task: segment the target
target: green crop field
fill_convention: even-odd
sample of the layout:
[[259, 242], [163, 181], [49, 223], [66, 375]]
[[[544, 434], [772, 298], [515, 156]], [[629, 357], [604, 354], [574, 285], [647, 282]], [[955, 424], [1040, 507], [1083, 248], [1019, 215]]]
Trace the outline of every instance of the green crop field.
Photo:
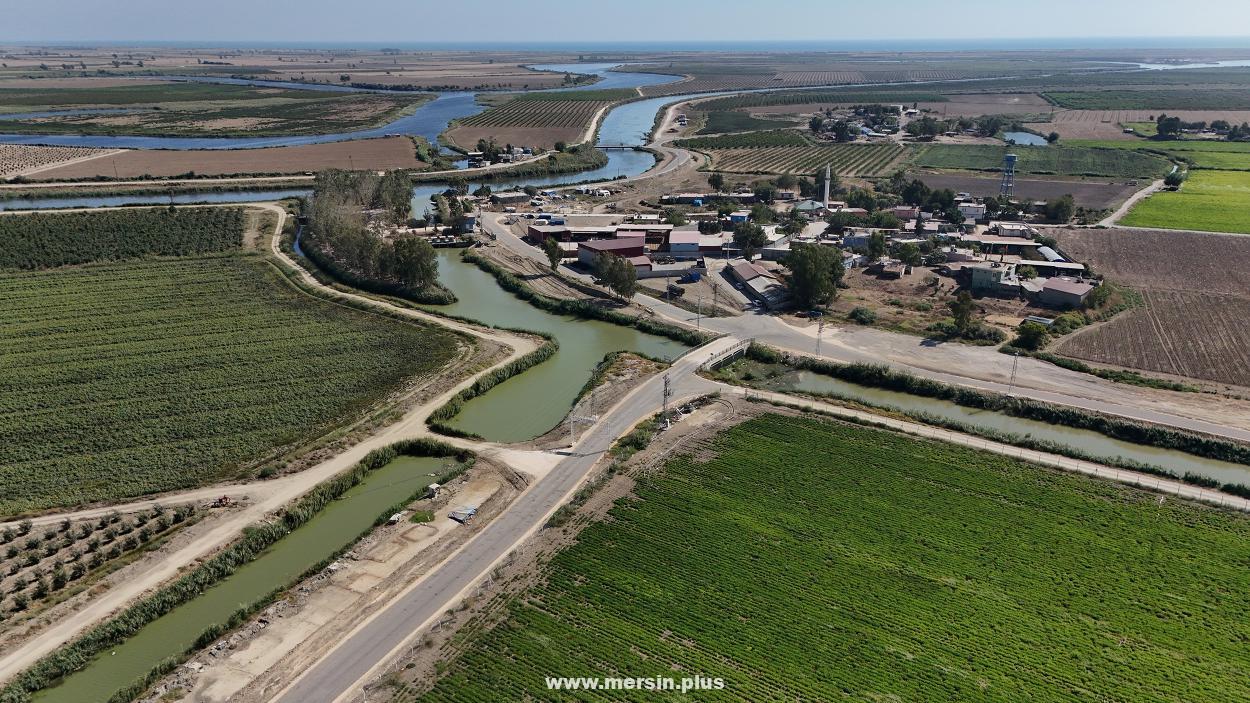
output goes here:
[[1210, 140], [1186, 140], [1166, 141], [1144, 140], [1073, 140], [1066, 143], [1070, 146], [1123, 149], [1159, 154], [1177, 160], [1186, 161], [1192, 164], [1194, 168], [1221, 170], [1250, 170], [1250, 142], [1237, 142]]
[[[3, 121], [4, 133], [63, 134], [130, 134], [160, 136], [187, 135], [235, 136], [298, 135], [362, 129], [383, 125], [395, 119], [406, 109], [433, 97], [429, 95], [376, 94], [191, 83], [165, 83], [99, 88], [0, 88], [0, 113], [39, 113], [53, 111], [61, 114]], [[123, 111], [86, 114], [73, 114], [83, 110]]]
[[[1250, 519], [1082, 476], [1047, 470], [983, 452], [825, 421], [768, 416], [753, 419], [715, 438], [708, 461], [672, 458], [661, 473], [641, 477], [632, 497], [616, 504], [608, 521], [590, 525], [548, 565], [542, 584], [512, 600], [504, 623], [475, 635], [429, 693], [401, 692], [399, 700], [474, 702], [502, 700], [915, 701], [1107, 701], [1217, 703], [1250, 698], [1250, 680], [1244, 649], [1250, 633], [1243, 597], [1250, 585], [1245, 559]], [[690, 693], [689, 698], [632, 691], [557, 695], [546, 690], [544, 676], [693, 676], [724, 677], [725, 691]]]
[[765, 119], [756, 118], [744, 112], [733, 110], [718, 110], [707, 113], [707, 122], [696, 134], [711, 134], [730, 133], [782, 128], [794, 126], [792, 121]]
[[1032, 175], [1054, 175], [1132, 178], [1160, 177], [1170, 170], [1171, 164], [1163, 157], [1129, 150], [1063, 146], [1038, 147], [981, 145], [934, 144], [917, 147], [912, 163], [918, 167], [954, 170], [997, 171], [1001, 169], [1004, 155], [1009, 152], [1018, 154], [1017, 170], [1021, 177]]
[[1156, 193], [1137, 205], [1119, 223], [1124, 226], [1239, 233], [1250, 234], [1250, 173], [1242, 171], [1201, 171], [1192, 171], [1180, 191]]
[[390, 394], [411, 377], [439, 368], [457, 347], [448, 334], [335, 305], [295, 290], [261, 255], [236, 253], [187, 258], [97, 264], [40, 271], [0, 272], [0, 434], [0, 516], [49, 507], [119, 499], [193, 486], [267, 467], [285, 448], [317, 437]]
[[1229, 110], [1250, 109], [1250, 96], [1244, 88], [1164, 88], [1144, 90], [1120, 90], [1114, 89], [1070, 91], [1048, 91], [1044, 93], [1046, 97], [1060, 106], [1073, 109], [1096, 110]]
[[162, 208], [119, 209], [87, 212], [13, 214], [0, 216], [0, 269], [37, 269], [99, 261], [131, 259], [154, 255], [177, 256], [215, 252], [241, 247], [243, 236], [244, 218], [242, 208], [180, 208], [172, 211]]

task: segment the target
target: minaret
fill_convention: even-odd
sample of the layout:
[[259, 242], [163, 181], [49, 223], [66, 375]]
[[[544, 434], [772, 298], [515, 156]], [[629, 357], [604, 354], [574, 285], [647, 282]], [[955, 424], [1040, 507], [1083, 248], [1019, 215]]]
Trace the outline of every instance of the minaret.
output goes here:
[[823, 198], [823, 205], [826, 210], [828, 209], [830, 200], [830, 191], [831, 167], [828, 163], [826, 165]]

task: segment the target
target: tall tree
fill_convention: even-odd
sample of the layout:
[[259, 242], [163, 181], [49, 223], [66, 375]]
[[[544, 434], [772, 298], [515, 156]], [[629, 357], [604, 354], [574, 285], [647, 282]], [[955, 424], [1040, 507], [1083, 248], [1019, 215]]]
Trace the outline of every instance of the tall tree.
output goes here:
[[378, 191], [379, 204], [390, 212], [395, 223], [404, 223], [411, 215], [413, 192], [411, 180], [406, 172], [401, 170], [393, 170], [386, 173], [379, 182]]
[[637, 289], [636, 271], [633, 265], [624, 258], [610, 253], [604, 252], [596, 257], [593, 268], [596, 275], [616, 294], [627, 299], [632, 298]]
[[407, 286], [419, 290], [429, 287], [437, 281], [438, 269], [436, 251], [426, 239], [419, 237], [407, 237], [395, 241], [393, 245], [393, 265], [395, 277]]
[[837, 286], [845, 272], [841, 251], [836, 248], [819, 244], [795, 244], [783, 262], [789, 272], [787, 276], [793, 298], [799, 307], [805, 309], [829, 304], [836, 298]]
[[742, 252], [743, 257], [749, 260], [768, 242], [763, 228], [753, 222], [742, 222], [735, 226], [733, 236], [734, 245]]
[[710, 187], [717, 192], [722, 192], [725, 184], [725, 179], [723, 175], [717, 171], [708, 176], [708, 182]]
[[548, 259], [550, 266], [553, 271], [557, 269], [563, 257], [563, 252], [558, 241], [554, 237], [548, 236], [543, 240], [542, 247]]
[[958, 294], [955, 299], [949, 303], [954, 321], [955, 327], [961, 336], [966, 334], [972, 328], [973, 316], [975, 309], [975, 304], [970, 293], [965, 290], [961, 290]]

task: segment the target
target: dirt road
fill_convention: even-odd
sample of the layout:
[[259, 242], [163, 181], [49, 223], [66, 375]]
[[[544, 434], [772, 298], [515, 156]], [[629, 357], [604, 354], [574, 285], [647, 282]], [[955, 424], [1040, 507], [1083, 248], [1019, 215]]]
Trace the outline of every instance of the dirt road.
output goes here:
[[1117, 208], [1115, 211], [1098, 223], [1099, 226], [1108, 227], [1114, 226], [1122, 218], [1137, 204], [1144, 199], [1152, 195], [1162, 189], [1165, 182], [1161, 179], [1153, 182], [1151, 184], [1134, 194]]

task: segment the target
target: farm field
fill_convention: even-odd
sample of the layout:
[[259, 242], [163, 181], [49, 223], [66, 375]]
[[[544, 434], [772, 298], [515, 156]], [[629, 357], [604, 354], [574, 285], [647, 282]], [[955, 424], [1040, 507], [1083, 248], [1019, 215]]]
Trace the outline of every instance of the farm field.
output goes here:
[[730, 133], [782, 128], [794, 126], [793, 122], [771, 119], [760, 119], [743, 112], [735, 110], [717, 110], [706, 113], [706, 124], [695, 134], [713, 134]]
[[1250, 261], [1250, 237], [1189, 232], [1165, 232], [1117, 228], [1102, 230], [1072, 230], [1057, 228], [1048, 231], [1067, 254], [1088, 262], [1095, 271], [1143, 293], [1144, 305], [1113, 318], [1109, 323], [1090, 327], [1062, 339], [1052, 350], [1062, 354], [1090, 361], [1250, 387], [1250, 363], [1246, 351], [1250, 346], [1250, 333], [1241, 321], [1250, 311], [1250, 274], [1242, 262]]
[[1015, 146], [934, 144], [917, 147], [911, 161], [916, 167], [956, 170], [983, 171], [1001, 171], [1004, 154], [1009, 152], [1018, 154], [1017, 176], [1040, 175], [1085, 176], [1121, 178], [1145, 178], [1160, 177], [1170, 171], [1171, 165], [1164, 157], [1124, 150], [1058, 146], [1031, 147]]
[[0, 252], [0, 270], [33, 270], [103, 261], [132, 259], [153, 256], [185, 256], [228, 251], [242, 246], [244, 234], [244, 212], [242, 208], [203, 207], [177, 209], [171, 212], [160, 208], [117, 209], [100, 212], [37, 212], [0, 215], [0, 238], [6, 245]]
[[[0, 515], [130, 497], [198, 485], [283, 465], [283, 454], [376, 404], [416, 376], [438, 369], [454, 352], [458, 343], [447, 333], [347, 309], [298, 292], [259, 254], [227, 253], [188, 258], [135, 261], [33, 271], [0, 271], [0, 351], [8, 361], [0, 375]], [[27, 216], [0, 217], [0, 224]]]
[[1185, 110], [1250, 110], [1250, 97], [1243, 88], [1205, 88], [1156, 88], [1148, 90], [1124, 90], [1110, 89], [1067, 91], [1046, 91], [1043, 95], [1063, 107], [1082, 110], [1125, 110], [1162, 111]]
[[24, 145], [0, 144], [0, 179], [46, 171], [75, 160], [97, 157], [110, 153], [110, 150], [86, 148]]
[[1225, 120], [1232, 124], [1239, 124], [1250, 120], [1250, 110], [1209, 109], [1205, 110], [1148, 109], [1073, 110], [1063, 109], [1054, 111], [1049, 122], [1029, 123], [1029, 127], [1041, 133], [1058, 132], [1064, 140], [1106, 140], [1130, 144], [1140, 141], [1138, 137], [1123, 132], [1124, 127], [1153, 122], [1156, 117], [1163, 112], [1189, 122]]
[[526, 94], [515, 97], [463, 120], [444, 133], [444, 137], [464, 149], [473, 149], [480, 139], [494, 140], [499, 145], [529, 146], [538, 149], [553, 147], [557, 142], [580, 143], [597, 116], [613, 103], [638, 96], [634, 89], [596, 91], [592, 90]]
[[[1079, 206], [1099, 210], [1117, 207], [1135, 192], [1141, 189], [1142, 185], [1129, 185], [1127, 181], [1112, 182], [1097, 180], [1084, 180], [1067, 178], [1033, 179], [1027, 178], [1017, 178], [1015, 185], [1015, 196], [1036, 200], [1046, 200], [1071, 194]], [[997, 196], [1000, 191], [1000, 178], [995, 176], [952, 172], [943, 173], [913, 172], [909, 176], [921, 179], [932, 188], [948, 188], [957, 192], [966, 192], [981, 197]]]
[[[379, 126], [397, 118], [405, 109], [425, 101], [431, 96], [365, 93], [351, 93], [199, 83], [178, 83], [90, 88], [42, 89], [0, 87], [0, 103], [6, 112], [18, 114], [64, 110], [65, 114], [4, 120], [0, 127], [4, 133], [37, 134], [130, 134], [160, 136], [264, 136], [317, 134], [332, 131], [347, 131]], [[106, 111], [75, 115], [76, 110], [102, 110]]]
[[[632, 496], [616, 503], [609, 520], [590, 525], [546, 566], [542, 582], [507, 602], [506, 619], [492, 629], [478, 629], [430, 692], [402, 690], [394, 701], [553, 700], [545, 676], [699, 676], [724, 678], [724, 691], [702, 691], [689, 697], [714, 701], [895, 700], [1070, 701], [1076, 691], [1092, 700], [1220, 702], [1250, 696], [1239, 644], [1250, 635], [1239, 597], [1250, 583], [1240, 558], [1250, 527], [1247, 517], [1171, 499], [1161, 505], [1151, 493], [961, 448], [815, 419], [766, 415], [746, 421], [696, 449], [700, 460], [678, 455], [659, 472], [640, 476]], [[656, 693], [609, 691], [558, 697], [564, 701], [652, 700]]]
[[1065, 337], [1054, 349], [1057, 353], [1082, 360], [1246, 387], [1250, 387], [1250, 327], [1244, 323], [1250, 314], [1250, 298], [1188, 291], [1149, 290], [1143, 291], [1144, 305], [1114, 318], [1106, 324]]
[[776, 112], [783, 113], [805, 112], [838, 105], [859, 104], [898, 104], [918, 102], [938, 102], [946, 100], [941, 94], [929, 92], [899, 92], [853, 91], [848, 90], [832, 91], [809, 90], [810, 91], [752, 93], [717, 98], [698, 103], [696, 108], [710, 111], [744, 109], [752, 113]]
[[428, 165], [418, 159], [414, 142], [409, 137], [386, 137], [382, 138], [297, 146], [251, 149], [185, 151], [163, 150], [130, 150], [108, 157], [61, 166], [42, 171], [36, 177], [41, 180], [66, 180], [101, 177], [120, 178], [195, 176], [223, 176], [241, 174], [283, 174], [313, 172], [331, 168], [383, 170], [400, 169], [421, 169]]
[[1128, 149], [1164, 154], [1173, 159], [1192, 163], [1192, 168], [1220, 170], [1250, 170], [1250, 143], [1215, 140], [1192, 140], [1160, 141], [1135, 139], [1130, 141], [1083, 141], [1071, 142], [1073, 146]]
[[709, 150], [712, 162], [710, 168], [727, 173], [776, 173], [813, 174], [829, 163], [841, 176], [858, 177], [885, 176], [901, 167], [907, 153], [906, 147], [890, 144], [844, 144], [823, 146], [815, 145], [784, 147], [767, 147]]
[[35, 529], [23, 522], [16, 528], [8, 528], [0, 537], [3, 553], [0, 557], [0, 615], [0, 643], [6, 627], [14, 624], [12, 613], [35, 614], [67, 592], [75, 592], [94, 581], [123, 557], [154, 546], [196, 517], [194, 505], [185, 505], [172, 509], [159, 507], [124, 517], [116, 512], [93, 519], [65, 520], [54, 526]]
[[1206, 231], [1250, 234], [1250, 173], [1238, 171], [1221, 171], [1193, 170], [1180, 191], [1156, 193], [1135, 206], [1119, 223], [1125, 226]]

